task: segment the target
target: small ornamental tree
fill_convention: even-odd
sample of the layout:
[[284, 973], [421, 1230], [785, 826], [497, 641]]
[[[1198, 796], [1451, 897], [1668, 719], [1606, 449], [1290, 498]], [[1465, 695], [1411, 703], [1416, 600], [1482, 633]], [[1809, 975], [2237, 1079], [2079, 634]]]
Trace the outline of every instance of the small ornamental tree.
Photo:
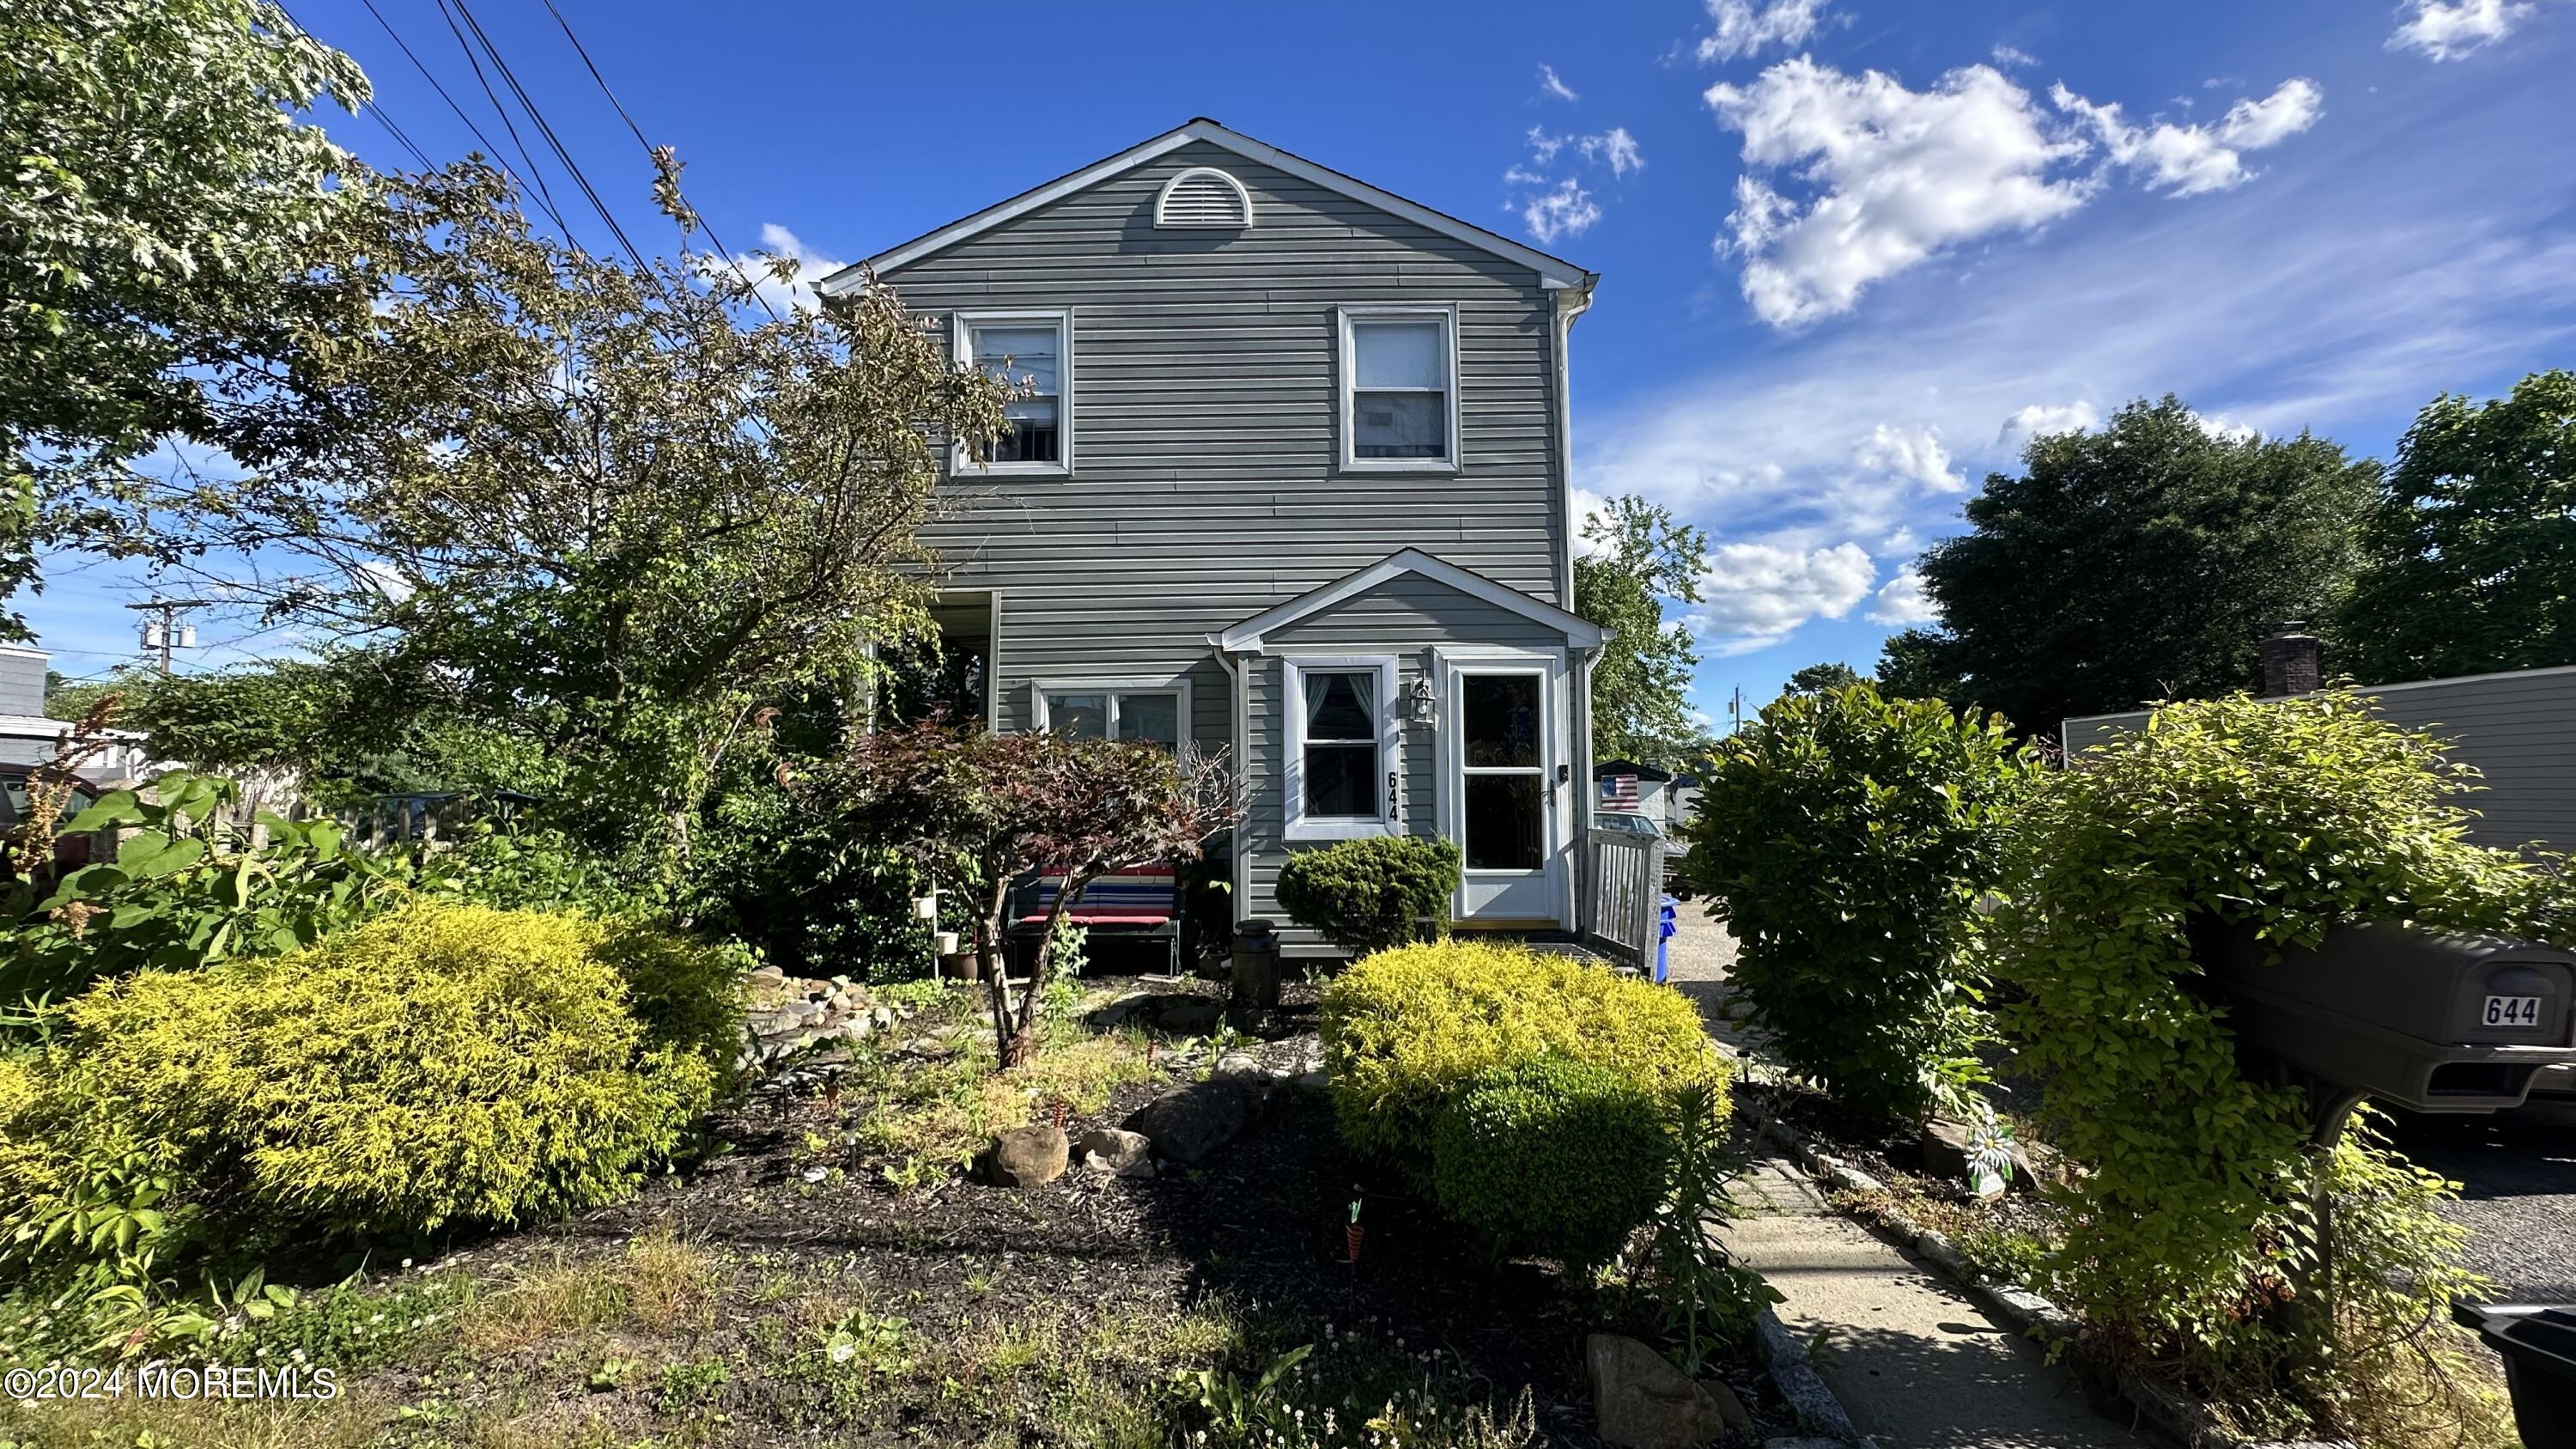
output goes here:
[[2033, 765], [1999, 716], [1955, 712], [1938, 700], [1888, 700], [1864, 683], [1821, 692], [1786, 694], [1713, 754], [1680, 868], [1739, 941], [1732, 977], [1744, 995], [1751, 1024], [1766, 1032], [1793, 1069], [1826, 1083], [1845, 1104], [1874, 1116], [1908, 1118], [1949, 1088], [1979, 1077], [1975, 1048], [1985, 1037], [1975, 903], [2000, 877], [1999, 822]]
[[[1134, 865], [1193, 860], [1237, 818], [1231, 775], [1222, 760], [1144, 743], [1074, 738], [1051, 732], [1004, 734], [961, 730], [935, 718], [860, 736], [842, 758], [801, 783], [810, 799], [856, 832], [904, 851], [946, 888], [984, 894], [973, 935], [1003, 1068], [1020, 1065], [1034, 1050], [1037, 1003], [1044, 995], [1058, 937], [1057, 920], [1098, 877]], [[999, 959], [1011, 882], [1033, 871], [1063, 876], [1064, 885], [1049, 908], [1027, 984], [1015, 997]]]
[[[2389, 725], [2353, 693], [2333, 691], [2272, 704], [2241, 696], [2161, 706], [2144, 729], [2088, 750], [2041, 781], [2019, 810], [2007, 852], [2015, 891], [1997, 915], [1997, 975], [2018, 990], [2002, 1017], [2022, 1070], [2040, 1078], [2053, 1142], [2086, 1169], [2063, 1188], [2067, 1234], [2049, 1266], [2057, 1295], [2118, 1343], [2182, 1371], [2215, 1395], [2266, 1414], [2265, 1436], [2446, 1443], [2486, 1411], [2455, 1357], [2464, 1344], [2443, 1321], [2449, 1297], [2476, 1291], [2458, 1256], [2461, 1233], [2433, 1212], [2444, 1185], [2386, 1149], [2364, 1123], [2330, 1157], [2313, 1150], [2305, 1095], [2243, 1074], [2225, 1010], [2203, 991], [2193, 945], [2197, 929], [2240, 928], [2275, 946], [2312, 946], [2337, 925], [2376, 922], [2576, 943], [2567, 876], [2470, 843], [2454, 795], [2474, 787], [2473, 772], [2445, 760], [2439, 741]], [[2333, 1261], [2321, 1261], [2310, 1205], [2321, 1186], [2334, 1203]], [[2330, 1283], [2325, 1312], [2298, 1311]]]

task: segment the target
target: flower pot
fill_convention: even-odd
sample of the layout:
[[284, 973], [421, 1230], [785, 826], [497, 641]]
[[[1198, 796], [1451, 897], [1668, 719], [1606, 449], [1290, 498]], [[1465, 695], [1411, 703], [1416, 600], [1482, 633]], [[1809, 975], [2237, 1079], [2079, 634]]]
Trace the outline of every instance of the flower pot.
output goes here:
[[1365, 1230], [1361, 1224], [1353, 1223], [1346, 1227], [1347, 1261], [1353, 1265], [1357, 1263]]
[[942, 931], [934, 933], [935, 953], [943, 957], [953, 955], [959, 951], [960, 941], [960, 933], [953, 931]]
[[915, 917], [922, 920], [935, 920], [937, 915], [937, 894], [933, 893], [914, 898], [912, 904]]

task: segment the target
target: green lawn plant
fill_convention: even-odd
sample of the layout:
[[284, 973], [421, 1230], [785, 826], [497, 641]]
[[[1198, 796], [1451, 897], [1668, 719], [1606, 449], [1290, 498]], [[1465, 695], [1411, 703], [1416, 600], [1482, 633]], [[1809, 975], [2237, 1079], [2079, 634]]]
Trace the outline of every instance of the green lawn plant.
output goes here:
[[[2457, 1258], [2458, 1236], [2433, 1213], [2446, 1185], [2406, 1164], [2370, 1132], [2350, 1133], [2330, 1158], [2308, 1150], [2309, 1108], [2300, 1090], [2242, 1075], [2225, 1013], [2199, 989], [2195, 931], [2242, 929], [2272, 947], [2313, 945], [2337, 925], [2375, 921], [2570, 940], [2564, 876], [2468, 842], [2456, 796], [2475, 782], [2432, 738], [2387, 724], [2351, 692], [2330, 691], [2280, 703], [2235, 697], [2163, 706], [2145, 729], [2084, 752], [2035, 792], [2013, 837], [2015, 892], [1998, 917], [2001, 972], [2018, 993], [2003, 1015], [2025, 1069], [2045, 1080], [2045, 1128], [2082, 1169], [2059, 1190], [2068, 1224], [2046, 1270], [2075, 1309], [2132, 1354], [2181, 1371], [2282, 1438], [2357, 1434], [2370, 1444], [2426, 1443], [2401, 1426], [2438, 1425], [2445, 1441], [2494, 1417], [2442, 1315], [2449, 1298], [2477, 1290]], [[2319, 1264], [2310, 1204], [2321, 1178], [2333, 1195], [2335, 1262]]]
[[2001, 878], [2001, 825], [2031, 772], [2032, 760], [2000, 718], [1930, 700], [1889, 700], [1865, 683], [1781, 697], [1710, 759], [1681, 868], [1738, 942], [1730, 979], [1758, 1029], [1789, 1067], [1826, 1085], [1843, 1105], [1870, 1118], [1912, 1118], [1981, 1077], [1975, 1049], [1990, 1033], [1982, 1002], [1979, 901]]
[[1280, 903], [1291, 918], [1354, 956], [1447, 935], [1450, 926], [1452, 898], [1459, 885], [1462, 855], [1457, 843], [1435, 837], [1375, 835], [1295, 853], [1281, 866], [1275, 890]]
[[1494, 1066], [1473, 1079], [1444, 1109], [1435, 1126], [1433, 1161], [1434, 1195], [1444, 1214], [1476, 1231], [1499, 1252], [1551, 1256], [1579, 1272], [1607, 1263], [1655, 1211], [1664, 1189], [1669, 1146], [1663, 1104], [1617, 1069], [1551, 1053]]

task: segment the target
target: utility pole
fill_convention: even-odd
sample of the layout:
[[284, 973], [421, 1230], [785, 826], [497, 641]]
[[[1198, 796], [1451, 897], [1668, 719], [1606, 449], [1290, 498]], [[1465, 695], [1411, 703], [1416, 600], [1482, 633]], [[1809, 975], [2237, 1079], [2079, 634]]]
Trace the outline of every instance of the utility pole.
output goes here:
[[180, 611], [208, 606], [212, 601], [196, 599], [159, 599], [125, 606], [148, 615], [141, 627], [141, 645], [147, 651], [157, 651], [159, 671], [166, 677], [174, 672], [174, 649], [197, 647], [197, 632], [194, 624], [182, 624], [179, 620]]

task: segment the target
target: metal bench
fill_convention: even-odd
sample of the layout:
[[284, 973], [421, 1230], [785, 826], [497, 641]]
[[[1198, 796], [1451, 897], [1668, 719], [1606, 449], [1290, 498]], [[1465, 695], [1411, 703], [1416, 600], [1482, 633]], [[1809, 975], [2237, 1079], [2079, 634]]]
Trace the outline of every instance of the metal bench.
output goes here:
[[[1061, 918], [1070, 924], [1082, 926], [1096, 938], [1124, 940], [1160, 940], [1168, 943], [1168, 974], [1179, 977], [1185, 922], [1185, 896], [1177, 870], [1167, 865], [1134, 867], [1096, 877]], [[1015, 883], [1008, 902], [1006, 935], [1013, 944], [1030, 943], [1029, 961], [1034, 964], [1034, 946], [1047, 927], [1047, 915], [1065, 885], [1061, 875], [1031, 875]]]

